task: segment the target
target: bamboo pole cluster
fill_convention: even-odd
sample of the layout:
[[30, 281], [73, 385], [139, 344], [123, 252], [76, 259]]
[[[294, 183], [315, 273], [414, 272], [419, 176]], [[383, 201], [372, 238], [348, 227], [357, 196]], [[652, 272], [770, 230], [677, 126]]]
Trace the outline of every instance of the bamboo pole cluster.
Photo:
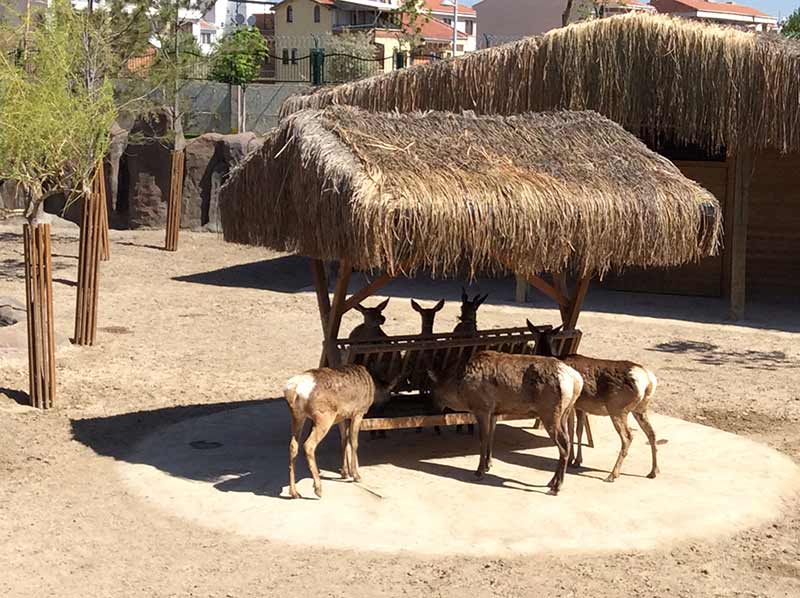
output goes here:
[[30, 400], [33, 407], [44, 409], [53, 408], [56, 382], [55, 365], [55, 347], [52, 290], [51, 238], [49, 224], [25, 224], [23, 232], [25, 259], [25, 271], [28, 333]]
[[180, 224], [182, 197], [183, 178], [185, 159], [185, 152], [181, 150], [172, 151], [170, 186], [168, 201], [165, 249], [168, 251], [177, 251]]
[[95, 340], [97, 324], [98, 290], [98, 263], [101, 259], [103, 219], [105, 200], [105, 186], [101, 166], [93, 181], [91, 192], [84, 199], [83, 213], [79, 244], [79, 263], [74, 341], [78, 345], [93, 345]]

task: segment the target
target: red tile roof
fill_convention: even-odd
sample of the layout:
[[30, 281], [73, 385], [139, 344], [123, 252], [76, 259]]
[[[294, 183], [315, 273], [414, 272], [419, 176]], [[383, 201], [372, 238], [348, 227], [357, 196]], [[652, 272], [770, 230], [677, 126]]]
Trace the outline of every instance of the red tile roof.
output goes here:
[[[427, 40], [452, 40], [453, 34], [453, 28], [445, 23], [434, 18], [432, 18], [426, 22], [423, 22], [421, 29], [421, 35]], [[458, 31], [458, 39], [466, 40], [468, 36], [465, 33]]]
[[[426, 6], [432, 11], [453, 13], [453, 6], [451, 5], [442, 4], [442, 0], [425, 0]], [[459, 1], [458, 10], [459, 15], [466, 15], [473, 16], [476, 14], [473, 8], [464, 4]]]
[[674, 0], [674, 4], [685, 6], [696, 11], [713, 12], [733, 14], [759, 17], [772, 18], [771, 16], [756, 9], [751, 7], [732, 3], [722, 2], [710, 2], [706, 0]]

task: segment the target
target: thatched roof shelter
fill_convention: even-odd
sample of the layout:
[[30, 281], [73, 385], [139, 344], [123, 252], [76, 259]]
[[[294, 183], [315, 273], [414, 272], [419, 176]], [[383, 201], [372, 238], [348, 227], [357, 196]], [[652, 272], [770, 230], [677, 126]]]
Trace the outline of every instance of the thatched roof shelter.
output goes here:
[[533, 38], [446, 61], [414, 67], [289, 99], [283, 106], [284, 114], [307, 108], [321, 108], [333, 104], [348, 104], [375, 111], [470, 110], [486, 114], [509, 114], [555, 110], [595, 110], [632, 131], [661, 135], [675, 141], [694, 143], [710, 149], [773, 148], [783, 152], [800, 150], [800, 42], [663, 16], [632, 14], [580, 23]]
[[436, 275], [452, 275], [465, 271], [513, 271], [526, 276], [544, 272], [602, 273], [630, 266], [668, 266], [696, 260], [716, 252], [721, 232], [719, 203], [708, 191], [684, 177], [672, 163], [656, 154], [621, 127], [593, 112], [528, 114], [510, 117], [442, 113], [376, 114], [346, 107], [331, 107], [322, 111], [301, 111], [286, 119], [268, 142], [235, 172], [220, 194], [225, 240], [304, 254], [316, 259], [347, 260], [359, 269], [382, 269], [395, 276], [428, 267]]

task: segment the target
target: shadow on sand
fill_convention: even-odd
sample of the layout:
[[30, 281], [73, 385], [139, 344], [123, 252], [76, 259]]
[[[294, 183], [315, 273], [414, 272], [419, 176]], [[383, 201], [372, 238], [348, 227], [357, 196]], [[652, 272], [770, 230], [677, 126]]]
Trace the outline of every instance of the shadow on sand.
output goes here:
[[[649, 294], [606, 290], [594, 284], [584, 303], [584, 312], [620, 314], [766, 329], [800, 332], [800, 320], [797, 316], [794, 297], [777, 296], [756, 296], [749, 299], [746, 320], [733, 322], [727, 319], [728, 308], [725, 300], [717, 298]], [[290, 255], [177, 277], [174, 280], [190, 283], [217, 286], [256, 289], [284, 293], [313, 292], [309, 259], [301, 256]], [[434, 279], [424, 272], [414, 277], [395, 280], [379, 291], [380, 295], [429, 301], [437, 301], [442, 298], [452, 302], [460, 301], [462, 281]], [[514, 305], [514, 277], [480, 278], [468, 286], [471, 293], [489, 293], [488, 303], [496, 305]], [[529, 307], [555, 310], [549, 299], [534, 291]], [[368, 275], [357, 273], [351, 278], [350, 289], [351, 293], [368, 284]]]
[[[216, 489], [226, 492], [244, 492], [277, 498], [287, 483], [289, 424], [288, 412], [282, 400], [272, 400], [167, 408], [151, 411], [71, 421], [74, 438], [99, 454], [130, 463], [151, 465], [171, 476], [212, 483]], [[390, 431], [387, 438], [371, 440], [365, 431], [360, 435], [359, 460], [362, 466], [384, 464], [450, 478], [461, 482], [495, 486], [516, 491], [547, 493], [548, 487], [487, 473], [482, 480], [475, 479], [474, 470], [477, 465], [478, 437], [446, 428], [440, 436], [430, 429]], [[498, 428], [494, 455], [496, 460], [550, 472], [556, 469], [558, 452], [552, 447], [552, 458], [520, 452], [534, 448], [551, 447], [551, 443], [542, 430], [534, 431], [500, 424]], [[317, 461], [321, 471], [338, 472], [341, 462], [338, 433], [334, 428], [317, 449]], [[310, 476], [302, 449], [296, 463], [298, 479]], [[468, 455], [468, 466], [460, 467], [436, 461]], [[326, 479], [333, 482], [339, 479], [329, 474]], [[174, 425], [162, 434], [156, 431]]]

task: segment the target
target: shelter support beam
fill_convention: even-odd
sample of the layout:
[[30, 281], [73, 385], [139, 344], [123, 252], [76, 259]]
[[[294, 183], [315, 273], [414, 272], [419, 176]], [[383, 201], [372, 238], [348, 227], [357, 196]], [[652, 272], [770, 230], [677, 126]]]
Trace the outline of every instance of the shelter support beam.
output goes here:
[[754, 166], [753, 154], [746, 150], [742, 150], [733, 157], [733, 174], [731, 178], [733, 183], [732, 204], [729, 208], [730, 216], [730, 228], [725, 231], [727, 241], [730, 276], [728, 294], [730, 303], [729, 316], [732, 320], [738, 320], [744, 318], [746, 298], [746, 269], [747, 237], [751, 182]]
[[343, 314], [352, 309], [362, 301], [375, 293], [387, 284], [392, 281], [394, 277], [385, 272], [366, 286], [359, 290], [346, 300], [343, 306]]
[[533, 275], [526, 278], [520, 275], [516, 275], [515, 301], [519, 303], [523, 303], [527, 301], [528, 292], [528, 285], [538, 290], [556, 303], [562, 309], [568, 306], [569, 302], [567, 298], [567, 294], [560, 289], [555, 285], [549, 283], [539, 276]]
[[587, 275], [580, 278], [577, 283], [573, 294], [566, 309], [562, 314], [562, 321], [564, 326], [564, 330], [574, 330], [577, 324], [578, 319], [584, 299], [588, 290], [589, 284], [591, 280], [591, 275]]
[[329, 318], [331, 309], [330, 300], [328, 292], [328, 280], [325, 265], [323, 260], [313, 259], [311, 263], [312, 274], [314, 282], [321, 321], [323, 338], [327, 331], [327, 325]]
[[342, 317], [344, 312], [343, 308], [346, 298], [349, 283], [352, 272], [352, 266], [350, 262], [346, 260], [341, 260], [339, 264], [337, 280], [324, 338], [324, 350], [320, 363], [321, 367], [325, 366], [336, 367], [340, 364], [340, 356], [337, 349], [336, 344]]

